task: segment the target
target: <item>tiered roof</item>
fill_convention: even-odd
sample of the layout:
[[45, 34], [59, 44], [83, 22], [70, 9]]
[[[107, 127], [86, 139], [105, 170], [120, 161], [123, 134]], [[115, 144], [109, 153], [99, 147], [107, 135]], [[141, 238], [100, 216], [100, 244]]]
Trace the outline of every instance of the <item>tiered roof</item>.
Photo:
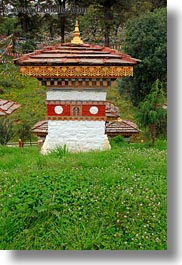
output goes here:
[[92, 44], [79, 44], [65, 43], [63, 44], [59, 44], [52, 46], [48, 46], [40, 50], [35, 50], [34, 52], [24, 55], [16, 60], [16, 64], [26, 66], [45, 66], [52, 65], [56, 66], [65, 65], [92, 65], [103, 66], [101, 65], [108, 66], [129, 66], [137, 64], [140, 60], [133, 58], [130, 56], [108, 47], [102, 47], [98, 45]]

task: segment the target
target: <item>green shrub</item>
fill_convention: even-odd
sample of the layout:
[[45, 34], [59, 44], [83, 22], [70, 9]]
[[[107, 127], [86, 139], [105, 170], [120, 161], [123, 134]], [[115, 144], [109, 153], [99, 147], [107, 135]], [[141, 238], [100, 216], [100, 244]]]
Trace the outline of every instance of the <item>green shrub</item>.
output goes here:
[[0, 121], [0, 144], [2, 145], [6, 145], [13, 135], [13, 131], [11, 122], [6, 118], [1, 118]]
[[110, 139], [111, 146], [121, 146], [126, 143], [126, 141], [123, 136], [119, 135], [116, 136]]

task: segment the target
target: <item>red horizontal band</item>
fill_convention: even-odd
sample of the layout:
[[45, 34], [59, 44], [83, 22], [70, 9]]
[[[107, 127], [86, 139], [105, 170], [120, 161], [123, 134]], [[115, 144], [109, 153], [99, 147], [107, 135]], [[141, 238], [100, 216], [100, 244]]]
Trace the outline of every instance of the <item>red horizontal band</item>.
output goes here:
[[85, 117], [83, 116], [92, 117], [96, 117], [105, 116], [105, 105], [63, 105], [57, 104], [59, 105], [47, 104], [47, 115], [48, 117], [53, 116], [63, 117], [66, 116], [72, 116]]

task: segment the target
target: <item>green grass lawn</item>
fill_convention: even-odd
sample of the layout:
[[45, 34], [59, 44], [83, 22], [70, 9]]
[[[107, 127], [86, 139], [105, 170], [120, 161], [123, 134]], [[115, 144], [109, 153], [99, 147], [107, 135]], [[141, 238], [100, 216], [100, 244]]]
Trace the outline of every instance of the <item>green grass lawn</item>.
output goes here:
[[113, 147], [110, 151], [73, 154], [67, 153], [60, 149], [46, 156], [42, 156], [37, 147], [13, 148], [0, 146], [0, 249], [33, 250], [105, 250], [167, 250], [167, 177], [166, 144], [150, 147], [140, 144], [124, 144], [119, 147]]

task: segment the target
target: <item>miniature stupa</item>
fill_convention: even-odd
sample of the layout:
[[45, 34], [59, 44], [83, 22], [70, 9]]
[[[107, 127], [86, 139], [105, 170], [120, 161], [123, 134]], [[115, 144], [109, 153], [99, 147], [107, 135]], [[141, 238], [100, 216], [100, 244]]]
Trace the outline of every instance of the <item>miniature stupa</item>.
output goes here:
[[40, 50], [36, 50], [32, 53], [26, 54], [16, 60], [16, 64], [23, 75], [28, 75], [32, 77], [36, 77], [47, 89], [47, 95], [46, 99], [47, 111], [46, 118], [48, 121], [48, 132], [41, 152], [46, 153], [59, 147], [65, 146], [70, 151], [77, 152], [81, 151], [102, 150], [110, 148], [109, 142], [105, 133], [106, 109], [106, 98], [107, 90], [111, 86], [112, 82], [118, 78], [129, 76], [133, 76], [133, 66], [137, 64], [139, 60], [133, 58], [116, 50], [107, 47], [103, 47], [93, 44], [84, 44], [80, 37], [78, 22], [76, 20], [74, 35], [72, 41], [68, 43], [58, 44], [52, 46], [48, 46]]

